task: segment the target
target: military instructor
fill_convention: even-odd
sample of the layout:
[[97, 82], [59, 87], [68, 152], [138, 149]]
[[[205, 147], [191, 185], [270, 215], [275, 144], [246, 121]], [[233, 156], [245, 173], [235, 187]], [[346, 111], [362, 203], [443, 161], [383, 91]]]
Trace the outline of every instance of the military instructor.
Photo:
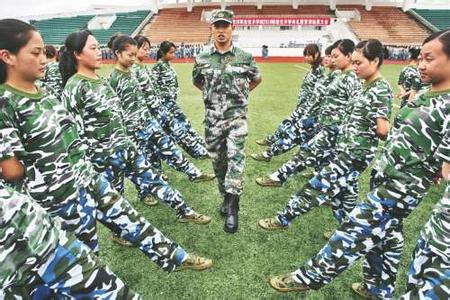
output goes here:
[[219, 190], [224, 199], [220, 210], [222, 215], [226, 217], [224, 230], [229, 233], [235, 233], [238, 228], [238, 219], [239, 201], [243, 188], [244, 179], [245, 155], [244, 149], [246, 137], [248, 133], [247, 118], [248, 94], [261, 82], [260, 72], [251, 54], [244, 51], [233, 45], [232, 36], [235, 28], [233, 24], [233, 12], [228, 10], [214, 10], [211, 15], [210, 24], [210, 30], [214, 40], [214, 45], [208, 50], [199, 54], [196, 59], [193, 71], [193, 84], [202, 91], [205, 107], [205, 135], [206, 145], [212, 159], [214, 171], [218, 181]]

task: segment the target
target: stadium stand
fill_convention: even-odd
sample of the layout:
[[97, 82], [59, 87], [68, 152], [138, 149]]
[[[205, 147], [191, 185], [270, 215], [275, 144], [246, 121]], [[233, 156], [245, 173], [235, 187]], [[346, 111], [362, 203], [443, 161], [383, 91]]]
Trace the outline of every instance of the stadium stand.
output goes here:
[[[45, 20], [31, 21], [31, 22], [40, 32], [43, 37], [46, 44], [62, 45], [68, 34], [75, 31], [87, 28], [90, 20], [96, 16], [94, 15], [85, 15], [83, 16], [61, 18], [54, 18]], [[125, 34], [132, 34], [141, 24], [151, 12], [148, 10], [143, 10], [134, 12], [120, 13], [116, 13], [116, 19], [108, 29], [100, 29], [92, 30], [95, 37], [96, 37], [100, 44], [106, 44], [112, 35], [119, 32]]]
[[94, 35], [100, 44], [105, 44], [110, 40], [111, 36], [117, 33], [121, 33], [131, 35], [134, 31], [146, 18], [151, 12], [148, 10], [139, 11], [124, 13], [116, 13], [116, 19], [112, 25], [109, 29], [100, 29], [92, 30]]
[[423, 19], [434, 27], [433, 30], [435, 31], [442, 30], [450, 28], [450, 10], [444, 10], [446, 9], [441, 10], [425, 9], [412, 9], [411, 11], [414, 15], [414, 13]]
[[68, 34], [75, 31], [86, 28], [89, 20], [95, 16], [93, 15], [86, 15], [82, 16], [60, 18], [54, 18], [45, 20], [33, 21], [29, 22], [33, 25], [38, 29], [42, 36], [46, 44], [61, 45], [65, 42], [64, 41]]
[[357, 9], [361, 16], [361, 21], [352, 20], [348, 23], [357, 36], [361, 40], [372, 38], [378, 39], [387, 45], [416, 45], [421, 44], [424, 39], [429, 35], [429, 31], [422, 25], [418, 23], [411, 17], [398, 8], [392, 7], [374, 7], [369, 11], [365, 10], [362, 6], [353, 6], [347, 5], [343, 6], [339, 5], [337, 9]]
[[[152, 43], [159, 43], [165, 40], [169, 40], [176, 43], [205, 43], [209, 41], [210, 34], [208, 25], [209, 24], [201, 20], [204, 7], [194, 7], [190, 13], [184, 8], [178, 8], [164, 9], [160, 10], [158, 14], [153, 17], [151, 22], [144, 27], [143, 34], [149, 37]], [[211, 10], [218, 7], [209, 6], [208, 9]]]

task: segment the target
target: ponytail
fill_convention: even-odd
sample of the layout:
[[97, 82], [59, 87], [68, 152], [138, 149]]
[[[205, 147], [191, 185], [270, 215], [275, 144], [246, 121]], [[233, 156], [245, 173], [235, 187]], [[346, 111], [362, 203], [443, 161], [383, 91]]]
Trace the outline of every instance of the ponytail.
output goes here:
[[75, 53], [81, 53], [85, 45], [88, 38], [92, 33], [88, 30], [84, 30], [72, 33], [68, 35], [65, 41], [64, 45], [64, 49], [61, 54], [59, 62], [59, 67], [61, 74], [62, 78], [63, 86], [65, 86], [69, 78], [73, 76], [78, 70], [78, 63], [75, 56]]

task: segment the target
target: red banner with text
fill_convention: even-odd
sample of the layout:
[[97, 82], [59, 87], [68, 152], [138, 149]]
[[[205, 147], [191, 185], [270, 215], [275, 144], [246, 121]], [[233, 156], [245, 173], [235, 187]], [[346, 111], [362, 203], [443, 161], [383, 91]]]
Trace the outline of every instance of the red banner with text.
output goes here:
[[330, 17], [236, 17], [232, 20], [235, 26], [260, 26], [258, 25], [267, 26], [298, 26], [302, 25], [313, 26], [325, 26], [330, 25], [331, 19]]

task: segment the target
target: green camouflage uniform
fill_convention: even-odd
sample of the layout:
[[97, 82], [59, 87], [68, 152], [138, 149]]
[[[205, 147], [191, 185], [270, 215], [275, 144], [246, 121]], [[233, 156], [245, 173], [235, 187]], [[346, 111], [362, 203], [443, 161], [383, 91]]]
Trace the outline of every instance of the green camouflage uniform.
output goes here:
[[[52, 288], [56, 294], [74, 297], [86, 297], [105, 298], [113, 296], [125, 299], [138, 298], [133, 292], [129, 291], [122, 281], [113, 274], [108, 268], [101, 265], [89, 247], [84, 245], [71, 234], [61, 230], [60, 219], [52, 220], [42, 207], [26, 195], [19, 193], [7, 186], [0, 179], [0, 298], [23, 297], [32, 297], [38, 299], [49, 298], [44, 296], [43, 292], [50, 292]], [[11, 135], [11, 128], [7, 129], [0, 129], [0, 161], [14, 156], [15, 142]]]
[[391, 132], [382, 155], [377, 161], [374, 187], [368, 195], [368, 202], [358, 204], [337, 230], [324, 247], [312, 258], [293, 273], [294, 280], [315, 289], [327, 284], [340, 273], [352, 265], [360, 258], [365, 256], [364, 271], [364, 284], [370, 293], [379, 298], [392, 298], [395, 284], [396, 266], [402, 252], [402, 234], [401, 229], [403, 221], [418, 205], [426, 194], [434, 176], [441, 167], [443, 161], [450, 161], [450, 91], [442, 92], [427, 92], [414, 101], [423, 104], [411, 109], [403, 116], [402, 124]]
[[[291, 149], [296, 145], [306, 142], [306, 136], [311, 132], [316, 120], [310, 118], [309, 114], [305, 114], [304, 111], [310, 102], [315, 98], [316, 90], [316, 86], [322, 82], [328, 77], [325, 73], [325, 68], [321, 65], [307, 72], [300, 87], [297, 104], [295, 109], [289, 117], [281, 122], [274, 134], [266, 137], [266, 140], [271, 144], [269, 148], [266, 152], [266, 157], [271, 157], [285, 152]], [[308, 126], [304, 125], [305, 120], [309, 120]], [[305, 137], [301, 138], [303, 134]]]
[[63, 88], [62, 77], [59, 68], [59, 63], [57, 62], [51, 62], [46, 65], [45, 76], [40, 80], [45, 83], [53, 89], [57, 94], [57, 95], [61, 95]]
[[330, 74], [329, 79], [323, 84], [318, 85], [317, 94], [314, 98], [308, 105], [309, 109], [304, 113], [317, 114], [315, 117], [319, 122], [317, 132], [311, 139], [301, 146], [301, 149], [296, 153], [292, 159], [281, 166], [273, 175], [279, 178], [280, 181], [286, 181], [288, 177], [309, 167], [316, 167], [327, 161], [335, 147], [336, 138], [341, 130], [341, 125], [350, 112], [348, 110], [353, 106], [349, 102], [358, 99], [362, 90], [360, 81], [353, 71], [339, 72], [341, 71], [335, 71]]
[[404, 300], [409, 299], [449, 299], [450, 275], [450, 182], [447, 182], [447, 188], [444, 195], [433, 211], [431, 216], [421, 232], [411, 259], [411, 263], [409, 271], [407, 293], [400, 298]]
[[[418, 92], [424, 85], [421, 80], [419, 71], [418, 71], [417, 67], [412, 65], [408, 65], [402, 69], [399, 75], [398, 84], [398, 85], [402, 86], [405, 91], [407, 92], [411, 90]], [[401, 101], [401, 107], [403, 107], [408, 103], [409, 95], [407, 96], [402, 98]]]
[[163, 99], [160, 91], [160, 87], [156, 84], [158, 74], [148, 70], [146, 66], [142, 64], [135, 63], [132, 68], [132, 70], [139, 83], [140, 90], [143, 93], [150, 111], [153, 116], [157, 118], [158, 121], [163, 128], [174, 140], [180, 146], [191, 156], [196, 158], [205, 156], [208, 154], [203, 140], [192, 128], [191, 124], [186, 122], [181, 122], [176, 118], [174, 114], [169, 112], [168, 108], [163, 103]]
[[193, 82], [202, 87], [205, 109], [205, 135], [207, 148], [212, 158], [214, 171], [218, 180], [219, 190], [222, 194], [241, 194], [243, 189], [243, 175], [245, 163], [245, 154], [244, 149], [246, 137], [248, 133], [247, 124], [247, 110], [249, 91], [249, 83], [260, 78], [260, 71], [251, 55], [236, 47], [232, 46], [229, 50], [224, 53], [218, 52], [215, 47], [198, 55], [195, 61], [193, 72]]
[[160, 168], [160, 160], [163, 159], [172, 167], [179, 171], [187, 174], [191, 180], [202, 175], [201, 171], [186, 159], [181, 150], [177, 149], [171, 137], [166, 134], [157, 121], [150, 113], [145, 102], [145, 98], [138, 88], [139, 84], [136, 78], [129, 72], [123, 72], [115, 68], [110, 75], [109, 82], [120, 99], [120, 103], [122, 110], [123, 119], [125, 124], [127, 133], [136, 143], [141, 151], [145, 153], [155, 166]]
[[110, 181], [113, 186], [121, 186], [123, 176], [127, 176], [138, 189], [140, 200], [151, 194], [175, 209], [179, 218], [194, 211], [188, 206], [179, 192], [171, 188], [166, 181], [162, 178], [160, 173], [155, 171], [147, 160], [144, 154], [140, 152], [128, 136], [123, 123], [123, 113], [120, 104], [120, 100], [110, 85], [103, 78], [93, 79], [76, 73], [68, 80], [62, 95], [62, 100], [67, 109], [75, 118], [78, 132], [81, 138], [88, 158], [94, 165], [97, 171], [101, 173]]
[[115, 233], [135, 244], [153, 261], [162, 268], [169, 271], [173, 270], [178, 262], [171, 257], [179, 248], [177, 244], [167, 239], [155, 228], [137, 213], [125, 199], [111, 187], [103, 174], [97, 174], [85, 156], [74, 119], [53, 94], [40, 90], [34, 94], [25, 93], [5, 85], [6, 90], [0, 98], [0, 136], [2, 143], [8, 142], [8, 151], [0, 151], [0, 160], [16, 156], [24, 165], [26, 174], [24, 186], [25, 191], [53, 217], [60, 217], [62, 229], [72, 232], [95, 252], [99, 251], [96, 230], [96, 219]]
[[342, 125], [342, 133], [338, 135], [336, 145], [333, 152], [314, 177], [298, 192], [292, 195], [284, 210], [276, 216], [281, 224], [286, 225], [295, 218], [308, 212], [315, 207], [331, 200], [334, 215], [340, 223], [355, 208], [358, 195], [358, 182], [359, 176], [368, 166], [374, 158], [378, 145], [379, 139], [375, 133], [377, 119], [380, 118], [389, 120], [393, 96], [389, 83], [384, 78], [379, 78], [369, 84], [365, 85], [363, 91], [356, 100], [350, 100], [350, 112]]

